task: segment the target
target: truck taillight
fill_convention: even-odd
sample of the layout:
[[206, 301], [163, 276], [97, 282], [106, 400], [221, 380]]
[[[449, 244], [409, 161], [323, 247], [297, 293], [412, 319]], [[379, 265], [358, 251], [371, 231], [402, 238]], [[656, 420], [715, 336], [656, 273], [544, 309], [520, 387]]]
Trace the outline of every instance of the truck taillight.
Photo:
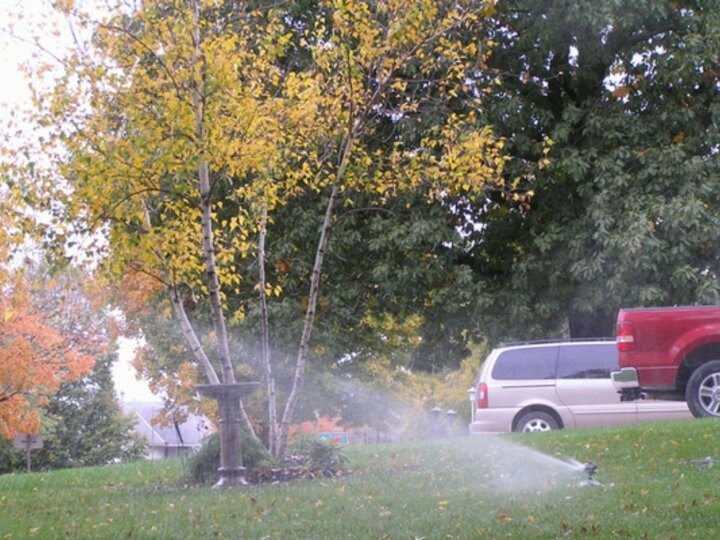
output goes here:
[[620, 321], [617, 325], [617, 335], [616, 339], [617, 347], [619, 352], [628, 352], [634, 350], [635, 346], [634, 329], [632, 324], [628, 321]]
[[476, 404], [477, 408], [488, 408], [488, 394], [487, 385], [484, 383], [478, 383], [476, 389]]

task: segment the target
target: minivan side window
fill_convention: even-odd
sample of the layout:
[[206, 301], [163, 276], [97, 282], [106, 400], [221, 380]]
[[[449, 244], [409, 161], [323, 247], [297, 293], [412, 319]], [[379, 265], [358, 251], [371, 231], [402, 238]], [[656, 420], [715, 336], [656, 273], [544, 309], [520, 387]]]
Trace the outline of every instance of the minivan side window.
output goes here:
[[617, 349], [613, 341], [607, 344], [591, 345], [571, 345], [560, 347], [558, 362], [557, 378], [565, 379], [599, 379], [610, 378], [610, 372], [618, 369]]
[[497, 359], [492, 372], [493, 379], [500, 380], [554, 379], [558, 348], [549, 346], [545, 347], [514, 349], [503, 351]]

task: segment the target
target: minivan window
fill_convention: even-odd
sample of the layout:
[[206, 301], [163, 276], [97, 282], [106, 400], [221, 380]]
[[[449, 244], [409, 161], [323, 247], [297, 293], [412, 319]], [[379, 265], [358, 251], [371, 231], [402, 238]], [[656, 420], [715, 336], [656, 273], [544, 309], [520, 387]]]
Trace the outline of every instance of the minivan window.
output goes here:
[[497, 380], [555, 379], [555, 366], [557, 359], [557, 347], [544, 347], [517, 349], [512, 349], [502, 352], [496, 362], [492, 372], [492, 377]]
[[560, 347], [558, 360], [557, 377], [564, 379], [595, 379], [610, 378], [610, 372], [618, 369], [617, 349], [613, 341], [606, 344], [584, 345], [571, 345]]

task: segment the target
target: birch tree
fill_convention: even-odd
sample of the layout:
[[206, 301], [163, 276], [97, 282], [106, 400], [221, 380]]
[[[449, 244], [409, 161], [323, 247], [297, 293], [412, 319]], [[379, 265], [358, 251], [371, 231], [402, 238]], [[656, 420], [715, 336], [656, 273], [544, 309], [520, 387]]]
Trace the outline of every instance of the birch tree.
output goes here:
[[[277, 209], [310, 192], [326, 202], [320, 225], [292, 386], [278, 393], [274, 379], [267, 310], [262, 308], [262, 360], [270, 450], [283, 457], [312, 349], [312, 332], [322, 283], [324, 255], [339, 199], [351, 191], [369, 194], [381, 201], [410, 190], [423, 189], [432, 205], [449, 196], [476, 195], [494, 183], [503, 166], [502, 145], [489, 130], [479, 128], [472, 106], [418, 123], [420, 134], [410, 143], [398, 135], [386, 137], [404, 122], [415, 121], [430, 109], [456, 100], [479, 101], [485, 89], [479, 87], [477, 73], [483, 69], [487, 48], [473, 38], [494, 6], [475, 1], [319, 1], [313, 17], [300, 17], [288, 8], [252, 8], [236, 2], [148, 0], [130, 12], [119, 7], [99, 22], [61, 2], [72, 24], [92, 32], [91, 41], [74, 46], [52, 94], [39, 100], [38, 122], [55, 128], [44, 150], [54, 159], [49, 171], [59, 179], [63, 219], [108, 237], [107, 245], [98, 253], [106, 276], [142, 283], [145, 291], [164, 291], [192, 356], [191, 361], [210, 383], [235, 383], [238, 359], [231, 350], [227, 321], [244, 318], [244, 311], [230, 311], [228, 298], [246, 287], [256, 290], [262, 307], [282, 293], [281, 284], [269, 282], [264, 266], [267, 227]], [[188, 312], [188, 299], [208, 307], [213, 331], [203, 335]], [[254, 423], [242, 406], [244, 428], [254, 435]], [[243, 279], [248, 265], [258, 269], [254, 279]], [[302, 55], [304, 62], [290, 62], [292, 55]]]

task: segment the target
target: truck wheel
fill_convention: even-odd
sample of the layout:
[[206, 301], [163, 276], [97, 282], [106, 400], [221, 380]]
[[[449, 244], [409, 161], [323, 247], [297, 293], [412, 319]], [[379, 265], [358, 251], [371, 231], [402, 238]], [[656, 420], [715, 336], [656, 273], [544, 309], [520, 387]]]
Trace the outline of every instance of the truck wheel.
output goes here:
[[720, 360], [714, 360], [700, 365], [692, 374], [689, 379], [686, 388], [686, 401], [692, 414], [696, 417], [720, 416]]
[[559, 429], [559, 424], [553, 416], [545, 412], [539, 411], [532, 411], [522, 415], [515, 424], [514, 432], [539, 432], [550, 431]]

